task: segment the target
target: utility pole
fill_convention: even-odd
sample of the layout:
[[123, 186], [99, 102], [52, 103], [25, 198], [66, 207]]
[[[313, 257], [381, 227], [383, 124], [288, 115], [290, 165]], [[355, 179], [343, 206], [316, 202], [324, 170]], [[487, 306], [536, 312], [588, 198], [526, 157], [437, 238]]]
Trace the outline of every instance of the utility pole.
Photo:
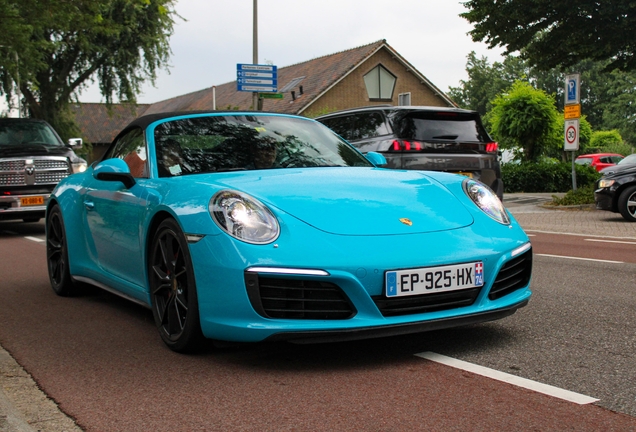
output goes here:
[[[258, 64], [258, 27], [257, 0], [253, 0], [253, 60], [252, 64]], [[258, 105], [259, 101], [258, 92], [253, 92], [253, 110], [258, 112], [259, 108]]]

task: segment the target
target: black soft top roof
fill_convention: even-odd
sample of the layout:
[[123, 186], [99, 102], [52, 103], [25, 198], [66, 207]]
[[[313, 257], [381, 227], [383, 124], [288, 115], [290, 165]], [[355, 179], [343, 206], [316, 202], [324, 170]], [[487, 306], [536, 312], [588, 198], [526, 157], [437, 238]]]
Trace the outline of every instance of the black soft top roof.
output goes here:
[[222, 114], [232, 115], [251, 114], [255, 115], [264, 114], [282, 114], [264, 111], [256, 111], [242, 110], [238, 111], [232, 110], [203, 110], [201, 111], [183, 111], [158, 113], [141, 116], [131, 122], [124, 130], [134, 127], [139, 127], [144, 128], [156, 121], [168, 118], [183, 116], [204, 114], [217, 115]]

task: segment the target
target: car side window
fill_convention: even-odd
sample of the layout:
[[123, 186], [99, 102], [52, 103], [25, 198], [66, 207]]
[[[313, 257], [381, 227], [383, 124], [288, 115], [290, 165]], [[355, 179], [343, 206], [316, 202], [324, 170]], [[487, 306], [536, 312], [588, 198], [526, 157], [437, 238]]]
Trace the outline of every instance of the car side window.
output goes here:
[[133, 177], [138, 178], [148, 178], [147, 150], [143, 133], [142, 128], [135, 128], [119, 137], [114, 144], [105, 155], [105, 159], [112, 158], [118, 158], [124, 160], [128, 166]]
[[389, 134], [390, 132], [382, 112], [375, 111], [337, 117], [321, 120], [321, 122], [330, 128], [348, 141], [352, 141], [371, 138], [378, 136]]

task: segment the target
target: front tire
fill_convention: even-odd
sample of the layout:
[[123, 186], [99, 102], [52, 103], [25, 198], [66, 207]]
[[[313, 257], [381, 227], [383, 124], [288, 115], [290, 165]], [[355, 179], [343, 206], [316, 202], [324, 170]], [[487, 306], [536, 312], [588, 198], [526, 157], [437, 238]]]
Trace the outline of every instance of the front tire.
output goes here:
[[67, 241], [63, 219], [59, 206], [55, 205], [51, 209], [46, 222], [47, 264], [50, 282], [55, 293], [61, 296], [70, 296], [76, 294], [76, 287], [71, 278], [69, 266], [68, 251]]
[[191, 352], [200, 347], [203, 340], [199, 319], [198, 301], [193, 268], [188, 246], [185, 237], [178, 224], [172, 219], [166, 219], [159, 226], [151, 244], [150, 259], [148, 265], [149, 283], [154, 320], [163, 341], [172, 350], [178, 352]]
[[636, 222], [636, 186], [630, 186], [621, 193], [618, 200], [618, 208], [620, 212], [624, 219], [630, 222]]

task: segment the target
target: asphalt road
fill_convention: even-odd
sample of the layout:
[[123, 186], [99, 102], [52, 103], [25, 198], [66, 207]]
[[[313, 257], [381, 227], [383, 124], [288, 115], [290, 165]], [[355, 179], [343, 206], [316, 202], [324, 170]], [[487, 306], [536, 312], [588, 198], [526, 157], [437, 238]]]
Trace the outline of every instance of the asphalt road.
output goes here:
[[[504, 320], [468, 327], [393, 338], [323, 345], [262, 344], [217, 348], [210, 345], [198, 356], [177, 355], [164, 347], [156, 333], [150, 311], [96, 289], [76, 298], [57, 298], [49, 287], [44, 258], [43, 229], [41, 224], [1, 224], [0, 229], [0, 268], [1, 274], [0, 343], [67, 415], [86, 431], [189, 430], [529, 430], [636, 430], [636, 337], [636, 298], [633, 291], [636, 268], [636, 237], [616, 243], [585, 241], [586, 236], [560, 235], [531, 230], [535, 259], [531, 305]], [[426, 360], [415, 355], [424, 352], [434, 352], [600, 399], [595, 404], [579, 405]], [[55, 426], [35, 414], [25, 413], [26, 420], [39, 430], [70, 430], [67, 426]]]

